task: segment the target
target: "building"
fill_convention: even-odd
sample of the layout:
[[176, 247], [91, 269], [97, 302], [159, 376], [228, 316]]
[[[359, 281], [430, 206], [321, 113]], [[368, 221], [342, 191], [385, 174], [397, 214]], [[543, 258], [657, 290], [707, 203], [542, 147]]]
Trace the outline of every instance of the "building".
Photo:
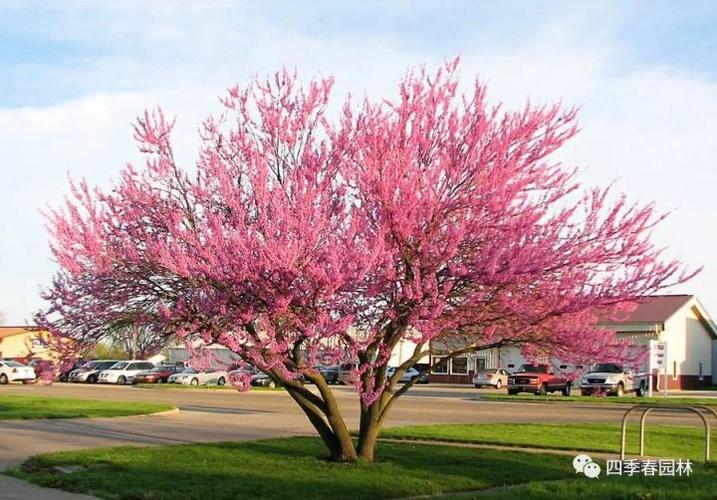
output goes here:
[[14, 358], [23, 359], [27, 357], [32, 353], [34, 358], [46, 359], [52, 359], [51, 354], [42, 343], [41, 338], [42, 332], [36, 328], [28, 326], [0, 326], [0, 358]]
[[[654, 379], [656, 388], [663, 388], [666, 381], [668, 389], [688, 389], [711, 388], [713, 383], [713, 366], [717, 371], [717, 327], [699, 300], [694, 295], [661, 295], [650, 297], [636, 307], [634, 311], [627, 313], [618, 320], [602, 321], [598, 324], [615, 331], [619, 340], [626, 340], [633, 346], [649, 346], [650, 339], [665, 342], [667, 347], [667, 381], [663, 373]], [[526, 361], [516, 347], [475, 352], [452, 360], [431, 375], [431, 381], [441, 383], [471, 383], [473, 372], [488, 368], [502, 368], [512, 371], [517, 369]], [[558, 360], [552, 360], [557, 369], [582, 371], [588, 367], [583, 366], [569, 367]], [[441, 356], [432, 355], [433, 362]], [[641, 371], [647, 371], [647, 366], [643, 366]]]
[[619, 321], [605, 322], [601, 324], [616, 331], [619, 337], [635, 345], [648, 345], [650, 340], [665, 342], [667, 347], [667, 379], [661, 372], [656, 384], [661, 388], [667, 383], [668, 389], [688, 389], [711, 388], [713, 383], [713, 367], [717, 368], [716, 352], [717, 327], [699, 300], [694, 295], [664, 295], [651, 297]]

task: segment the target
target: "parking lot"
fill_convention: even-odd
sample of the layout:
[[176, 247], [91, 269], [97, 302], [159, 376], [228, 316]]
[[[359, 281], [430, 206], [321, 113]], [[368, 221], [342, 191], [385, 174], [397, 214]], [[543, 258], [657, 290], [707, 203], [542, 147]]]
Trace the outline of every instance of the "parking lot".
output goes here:
[[[239, 394], [231, 390], [214, 391], [199, 389], [179, 390], [60, 383], [49, 386], [37, 385], [11, 385], [0, 388], [1, 394], [27, 394], [75, 398], [168, 403], [177, 407], [180, 411], [168, 414], [130, 417], [59, 420], [0, 421], [0, 432], [4, 436], [0, 446], [0, 468], [18, 464], [29, 455], [50, 451], [122, 445], [178, 444], [184, 443], [241, 440], [294, 435], [313, 435], [314, 431], [303, 414], [283, 391], [255, 391]], [[440, 423], [488, 423], [495, 422], [518, 423], [564, 423], [593, 422], [618, 423], [626, 407], [615, 405], [593, 405], [582, 403], [499, 402], [481, 401], [479, 395], [485, 391], [472, 388], [430, 385], [415, 388], [396, 405], [387, 422], [388, 426]], [[335, 390], [349, 425], [356, 428], [358, 422], [358, 404], [353, 388], [337, 386]], [[674, 424], [696, 424], [695, 420], [683, 414], [661, 414], [654, 417], [655, 422]]]

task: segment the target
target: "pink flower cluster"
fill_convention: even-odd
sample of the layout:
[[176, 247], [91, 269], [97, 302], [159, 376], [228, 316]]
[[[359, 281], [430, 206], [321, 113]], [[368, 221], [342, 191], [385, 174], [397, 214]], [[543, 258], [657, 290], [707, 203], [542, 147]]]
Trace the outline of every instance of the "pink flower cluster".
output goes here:
[[201, 126], [202, 145], [195, 170], [183, 168], [175, 161], [171, 138], [173, 123], [161, 110], [139, 117], [134, 135], [147, 160], [143, 169], [127, 166], [111, 192], [90, 188], [85, 182], [71, 183], [72, 196], [64, 208], [47, 213], [53, 253], [61, 269], [45, 295], [50, 305], [37, 320], [56, 337], [81, 345], [98, 341], [118, 322], [132, 322], [152, 327], [166, 343], [173, 340], [225, 345], [242, 360], [289, 382], [320, 364], [357, 361], [357, 387], [370, 405], [390, 383], [384, 374], [393, 348], [404, 338], [416, 344], [416, 356], [427, 353], [434, 339], [456, 350], [494, 345], [523, 345], [528, 353], [552, 353], [568, 360], [625, 357], [625, 346], [615, 345], [612, 334], [594, 327], [596, 309], [607, 313], [689, 278], [678, 262], [663, 259], [648, 235], [661, 218], [651, 206], [632, 205], [622, 196], [613, 203], [611, 189], [581, 189], [574, 170], [551, 159], [551, 155], [577, 132], [575, 109], [530, 105], [513, 112], [487, 102], [485, 86], [477, 82], [469, 95], [458, 94], [457, 59], [431, 74], [424, 70], [409, 72], [400, 83], [398, 98], [390, 101], [365, 99], [357, 105], [347, 100], [336, 121], [327, 115], [332, 78], [317, 79], [302, 88], [295, 74], [282, 70], [267, 80], [256, 79], [245, 88], [233, 87], [222, 100], [226, 112]]

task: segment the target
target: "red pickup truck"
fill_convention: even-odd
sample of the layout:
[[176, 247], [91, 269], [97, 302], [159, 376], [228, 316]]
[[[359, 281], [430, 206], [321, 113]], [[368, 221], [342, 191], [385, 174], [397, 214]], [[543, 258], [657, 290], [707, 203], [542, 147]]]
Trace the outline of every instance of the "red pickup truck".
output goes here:
[[554, 374], [550, 366], [545, 364], [536, 365], [524, 364], [519, 370], [508, 377], [508, 382], [507, 387], [509, 396], [522, 392], [531, 392], [537, 395], [544, 395], [550, 392], [560, 392], [567, 397], [571, 394], [572, 382], [566, 377]]

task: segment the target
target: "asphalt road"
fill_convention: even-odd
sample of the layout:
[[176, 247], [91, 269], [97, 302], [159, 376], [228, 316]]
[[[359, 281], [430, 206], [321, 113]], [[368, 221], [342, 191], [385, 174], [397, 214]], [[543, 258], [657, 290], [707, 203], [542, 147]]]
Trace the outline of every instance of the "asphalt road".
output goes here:
[[[169, 403], [179, 408], [179, 413], [117, 418], [0, 421], [0, 470], [20, 463], [31, 454], [71, 449], [125, 445], [136, 446], [253, 439], [294, 435], [313, 435], [314, 431], [303, 414], [284, 391], [254, 391], [240, 394], [234, 391], [150, 389], [116, 386], [77, 384], [57, 384], [50, 386], [34, 385], [30, 386], [16, 385], [0, 386], [0, 394], [27, 394], [77, 398]], [[488, 423], [495, 422], [518, 423], [545, 422], [561, 423], [594, 422], [619, 423], [625, 408], [614, 406], [558, 403], [489, 402], [479, 398], [480, 392], [470, 387], [431, 386], [417, 386], [396, 404], [387, 422], [389, 426], [436, 423]], [[337, 398], [350, 427], [358, 427], [358, 401], [353, 389], [348, 387], [335, 387]], [[694, 425], [697, 419], [683, 414], [661, 414], [653, 416], [655, 422]]]

